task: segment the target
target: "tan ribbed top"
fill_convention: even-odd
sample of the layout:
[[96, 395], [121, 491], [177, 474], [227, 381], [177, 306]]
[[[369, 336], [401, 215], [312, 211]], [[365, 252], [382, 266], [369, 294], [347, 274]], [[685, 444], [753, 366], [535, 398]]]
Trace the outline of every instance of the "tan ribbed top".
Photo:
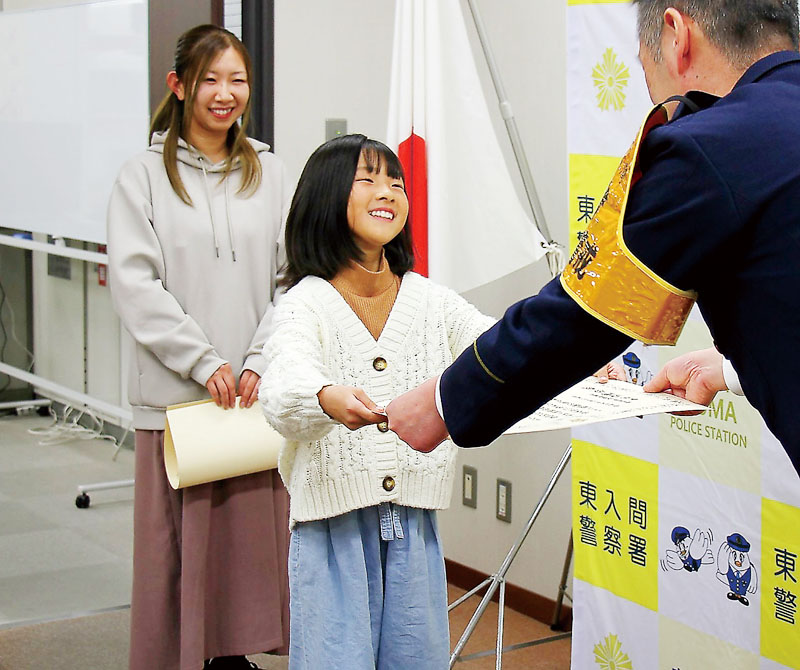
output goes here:
[[384, 256], [381, 261], [380, 271], [373, 272], [354, 262], [339, 272], [330, 282], [336, 289], [366, 327], [376, 341], [379, 338], [397, 297], [402, 278], [393, 274]]

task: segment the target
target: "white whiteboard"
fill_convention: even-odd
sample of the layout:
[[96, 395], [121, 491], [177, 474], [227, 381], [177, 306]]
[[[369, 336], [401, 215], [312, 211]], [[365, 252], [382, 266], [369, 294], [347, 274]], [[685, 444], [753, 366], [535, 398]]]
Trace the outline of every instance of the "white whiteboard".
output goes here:
[[0, 226], [96, 242], [105, 242], [105, 214], [111, 187], [123, 161], [146, 148], [149, 118], [148, 67], [148, 25], [146, 0], [109, 0], [102, 2], [31, 11], [0, 11]]

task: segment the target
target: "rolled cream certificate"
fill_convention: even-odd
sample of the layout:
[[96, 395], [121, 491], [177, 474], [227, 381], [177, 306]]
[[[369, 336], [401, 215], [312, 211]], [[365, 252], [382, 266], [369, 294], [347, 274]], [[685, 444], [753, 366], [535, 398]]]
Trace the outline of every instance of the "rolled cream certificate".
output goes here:
[[258, 403], [249, 408], [239, 408], [237, 399], [237, 408], [224, 410], [210, 400], [181, 404], [168, 407], [164, 443], [164, 456], [166, 472], [170, 485], [176, 489], [261, 471], [276, 468], [280, 451], [286, 440], [268, 425]]

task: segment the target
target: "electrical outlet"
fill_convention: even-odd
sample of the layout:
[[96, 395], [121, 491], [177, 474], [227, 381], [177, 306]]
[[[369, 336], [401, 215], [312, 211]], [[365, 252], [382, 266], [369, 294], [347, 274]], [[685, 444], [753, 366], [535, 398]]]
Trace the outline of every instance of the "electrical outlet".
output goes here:
[[476, 468], [465, 465], [463, 466], [462, 491], [462, 504], [473, 508], [477, 508], [477, 472]]
[[340, 118], [329, 118], [325, 120], [325, 137], [326, 141], [342, 136], [347, 134], [347, 120]]
[[512, 486], [510, 481], [501, 479], [497, 479], [496, 500], [496, 518], [502, 521], [511, 522], [511, 494]]
[[47, 256], [47, 275], [68, 280], [71, 280], [71, 258], [49, 254]]

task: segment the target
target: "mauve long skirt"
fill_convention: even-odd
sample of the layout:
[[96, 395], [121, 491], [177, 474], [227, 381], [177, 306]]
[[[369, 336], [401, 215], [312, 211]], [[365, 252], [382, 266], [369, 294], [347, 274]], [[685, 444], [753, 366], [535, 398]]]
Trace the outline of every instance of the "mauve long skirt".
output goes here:
[[134, 555], [131, 625], [130, 670], [201, 670], [205, 659], [219, 656], [242, 655], [271, 651], [287, 654], [289, 630], [287, 558], [288, 554], [288, 495], [276, 470], [264, 472], [174, 491], [168, 484], [163, 461], [163, 431], [137, 430], [135, 444]]

